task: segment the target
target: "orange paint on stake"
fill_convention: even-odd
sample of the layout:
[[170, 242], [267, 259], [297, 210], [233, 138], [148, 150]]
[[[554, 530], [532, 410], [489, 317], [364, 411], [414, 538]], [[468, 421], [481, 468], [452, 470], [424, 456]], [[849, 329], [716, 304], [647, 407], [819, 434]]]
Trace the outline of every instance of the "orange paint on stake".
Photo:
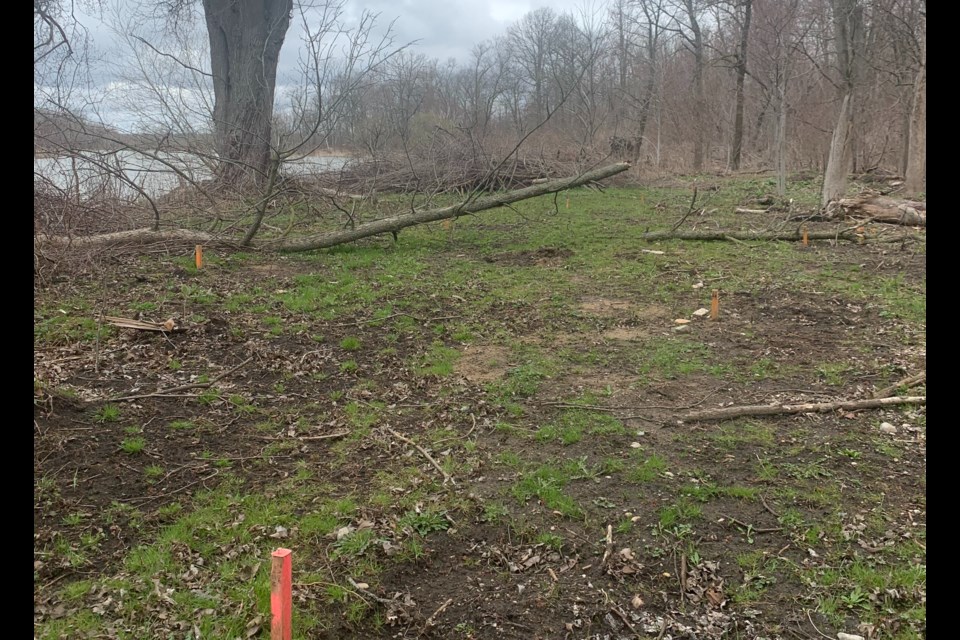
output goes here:
[[716, 321], [719, 319], [719, 294], [718, 290], [713, 290], [712, 297], [710, 315], [711, 320]]
[[197, 269], [201, 269], [203, 261], [202, 254], [202, 245], [197, 244], [195, 250], [195, 263]]
[[270, 640], [291, 640], [292, 636], [292, 573], [291, 550], [280, 548], [272, 552], [271, 565], [271, 605], [272, 619]]
[[802, 245], [804, 246], [808, 246], [809, 242], [808, 231], [805, 225], [802, 228]]

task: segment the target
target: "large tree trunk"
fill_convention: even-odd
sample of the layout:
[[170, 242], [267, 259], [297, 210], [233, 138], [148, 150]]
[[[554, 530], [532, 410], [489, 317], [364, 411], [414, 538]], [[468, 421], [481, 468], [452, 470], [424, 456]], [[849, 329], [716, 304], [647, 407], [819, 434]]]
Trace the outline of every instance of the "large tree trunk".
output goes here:
[[913, 100], [909, 130], [909, 140], [907, 164], [905, 175], [904, 192], [908, 195], [915, 195], [925, 191], [925, 150], [926, 146], [925, 125], [925, 89], [926, 81], [925, 58], [925, 37], [921, 46], [921, 65], [918, 71], [914, 89]]
[[838, 120], [833, 133], [822, 190], [821, 205], [825, 207], [831, 201], [836, 200], [843, 196], [846, 190], [847, 180], [847, 175], [851, 167], [853, 147], [851, 137], [853, 121], [852, 106], [852, 95], [848, 93], [843, 99]]
[[258, 186], [266, 180], [269, 172], [274, 95], [279, 54], [288, 28], [293, 7], [292, 0], [202, 0], [209, 39], [215, 101], [213, 114], [216, 148], [219, 158], [217, 177], [221, 185], [228, 187]]
[[860, 57], [863, 52], [858, 48], [862, 46], [863, 8], [859, 0], [833, 0], [833, 11], [835, 44], [843, 97], [837, 122], [832, 137], [821, 197], [821, 205], [825, 207], [829, 202], [842, 196], [846, 190], [847, 176], [852, 167], [854, 147], [854, 98]]
[[693, 0], [684, 0], [692, 36], [688, 41], [693, 49], [694, 59], [694, 136], [695, 134], [693, 169], [698, 172], [703, 170], [706, 144], [706, 125], [705, 121], [706, 103], [704, 83], [704, 62], [705, 56], [701, 29], [698, 22]]
[[744, 17], [741, 32], [739, 52], [737, 61], [736, 94], [732, 157], [731, 162], [731, 170], [740, 170], [744, 132], [744, 87], [747, 68], [747, 51], [752, 9], [752, 0], [744, 0]]

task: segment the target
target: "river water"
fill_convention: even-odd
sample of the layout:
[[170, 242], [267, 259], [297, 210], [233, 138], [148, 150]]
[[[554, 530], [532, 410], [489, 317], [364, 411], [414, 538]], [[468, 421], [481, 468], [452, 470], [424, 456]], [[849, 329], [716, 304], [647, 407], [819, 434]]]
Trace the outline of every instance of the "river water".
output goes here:
[[[42, 179], [48, 180], [57, 187], [72, 193], [87, 195], [104, 191], [122, 198], [136, 198], [141, 190], [151, 197], [159, 196], [191, 181], [200, 181], [212, 178], [211, 168], [200, 156], [184, 153], [158, 153], [155, 158], [129, 149], [115, 152], [85, 152], [81, 158], [59, 157], [35, 158], [35, 184]], [[341, 169], [350, 158], [339, 156], [312, 156], [285, 163], [280, 172], [285, 175], [301, 175]]]

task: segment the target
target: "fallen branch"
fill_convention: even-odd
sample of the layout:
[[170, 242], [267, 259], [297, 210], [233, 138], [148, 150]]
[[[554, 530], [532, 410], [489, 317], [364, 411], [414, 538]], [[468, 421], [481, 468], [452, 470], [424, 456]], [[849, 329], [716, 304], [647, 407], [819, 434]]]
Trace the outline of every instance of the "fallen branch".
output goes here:
[[926, 372], [922, 372], [908, 377], [895, 384], [884, 388], [874, 393], [872, 397], [876, 398], [887, 397], [891, 394], [902, 388], [911, 388], [925, 382], [926, 378]]
[[601, 564], [605, 568], [612, 554], [613, 546], [612, 525], [607, 525], [606, 535], [605, 539], [606, 543], [605, 550]]
[[423, 210], [381, 219], [360, 225], [354, 229], [293, 240], [284, 240], [274, 247], [280, 251], [288, 252], [307, 251], [330, 247], [351, 242], [367, 237], [389, 233], [396, 233], [405, 228], [425, 223], [449, 219], [507, 205], [534, 197], [558, 192], [577, 187], [621, 173], [630, 167], [630, 163], [619, 163], [592, 170], [578, 176], [563, 178], [500, 194], [436, 209]]
[[739, 207], [734, 209], [735, 213], [750, 214], [764, 214], [770, 211], [766, 209], [757, 209], [741, 208]]
[[154, 322], [147, 322], [138, 320], [119, 317], [103, 316], [102, 320], [108, 324], [119, 327], [139, 330], [159, 332], [172, 332], [176, 327], [172, 318], [162, 323]]
[[746, 416], [775, 415], [805, 413], [822, 413], [837, 410], [844, 410], [848, 411], [906, 404], [926, 405], [926, 396], [908, 396], [906, 397], [890, 397], [853, 401], [843, 401], [824, 403], [809, 403], [794, 405], [757, 405], [735, 406], [689, 413], [680, 418], [681, 422], [722, 420]]
[[212, 244], [213, 236], [204, 232], [181, 229], [158, 231], [148, 228], [141, 228], [126, 231], [88, 236], [51, 236], [43, 234], [35, 234], [35, 244], [79, 248], [111, 246], [125, 244], [148, 244], [162, 242], [183, 242], [189, 244]]
[[192, 389], [200, 389], [209, 388], [220, 380], [230, 375], [252, 361], [254, 357], [250, 357], [233, 368], [206, 382], [198, 383], [193, 383], [172, 388], [160, 390], [154, 393], [122, 396], [111, 398], [111, 401], [123, 401], [153, 397], [163, 396], [168, 394], [177, 393]]
[[348, 581], [357, 591], [359, 593], [370, 597], [381, 604], [388, 605], [395, 605], [396, 601], [383, 598], [363, 587], [351, 577], [348, 577]]
[[[671, 239], [709, 241], [751, 241], [755, 240], [764, 241], [794, 241], [798, 242], [802, 240], [802, 232], [798, 230], [773, 232], [769, 231], [758, 232], [746, 231], [682, 231], [676, 230], [649, 232], [641, 235], [641, 239], [649, 241]], [[808, 239], [813, 240], [828, 240], [841, 239], [853, 241], [857, 240], [856, 227], [851, 227], [832, 231], [808, 231]]]
[[422, 635], [426, 632], [428, 628], [432, 627], [435, 623], [437, 617], [453, 602], [453, 598], [449, 598], [427, 619], [425, 623], [420, 632], [420, 635]]
[[445, 485], [448, 481], [452, 484], [457, 484], [454, 480], [437, 462], [426, 450], [416, 443], [389, 427], [385, 429], [398, 439], [409, 444], [418, 450], [434, 467], [443, 476]]
[[778, 532], [783, 530], [783, 527], [767, 528], [756, 528], [733, 517], [725, 514], [720, 514], [731, 522], [745, 529], [749, 532], [760, 534]]

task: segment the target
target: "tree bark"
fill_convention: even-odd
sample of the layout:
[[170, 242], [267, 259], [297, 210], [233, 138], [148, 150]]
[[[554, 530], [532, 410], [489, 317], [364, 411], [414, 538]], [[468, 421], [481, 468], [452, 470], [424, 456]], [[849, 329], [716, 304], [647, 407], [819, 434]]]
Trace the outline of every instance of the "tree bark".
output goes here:
[[913, 100], [909, 130], [909, 140], [907, 166], [905, 174], [904, 192], [908, 195], [916, 195], [925, 191], [925, 170], [926, 148], [925, 113], [925, 101], [926, 73], [925, 62], [926, 42], [924, 37], [921, 47], [921, 61], [914, 87]]
[[824, 176], [821, 199], [821, 206], [826, 207], [828, 203], [842, 197], [846, 191], [847, 175], [852, 163], [852, 142], [851, 138], [853, 121], [852, 112], [852, 94], [848, 93], [843, 99], [840, 111], [831, 142], [827, 165]]
[[209, 39], [215, 101], [213, 115], [216, 147], [219, 158], [217, 177], [222, 187], [236, 188], [260, 185], [266, 181], [269, 170], [275, 85], [279, 53], [289, 26], [293, 0], [202, 0]]
[[920, 202], [867, 194], [854, 198], [842, 198], [838, 200], [828, 209], [827, 213], [842, 216], [866, 216], [875, 221], [910, 226], [925, 226], [926, 218], [925, 204]]
[[736, 81], [736, 97], [732, 154], [731, 163], [731, 169], [735, 171], [740, 169], [741, 163], [744, 132], [744, 87], [747, 68], [747, 58], [748, 40], [752, 10], [752, 0], [743, 0], [744, 8], [744, 18], [740, 36], [741, 36], [736, 70], [737, 74]]
[[684, 0], [692, 36], [688, 41], [692, 48], [694, 56], [694, 150], [693, 169], [698, 172], [703, 170], [706, 144], [706, 126], [705, 121], [706, 103], [704, 83], [704, 48], [701, 29], [697, 19], [693, 0]]
[[852, 169], [854, 147], [855, 93], [859, 60], [862, 55], [863, 7], [859, 0], [833, 0], [833, 13], [836, 53], [841, 79], [842, 102], [836, 126], [833, 132], [821, 196], [821, 206], [826, 207], [828, 203], [841, 197], [845, 192], [848, 172]]

